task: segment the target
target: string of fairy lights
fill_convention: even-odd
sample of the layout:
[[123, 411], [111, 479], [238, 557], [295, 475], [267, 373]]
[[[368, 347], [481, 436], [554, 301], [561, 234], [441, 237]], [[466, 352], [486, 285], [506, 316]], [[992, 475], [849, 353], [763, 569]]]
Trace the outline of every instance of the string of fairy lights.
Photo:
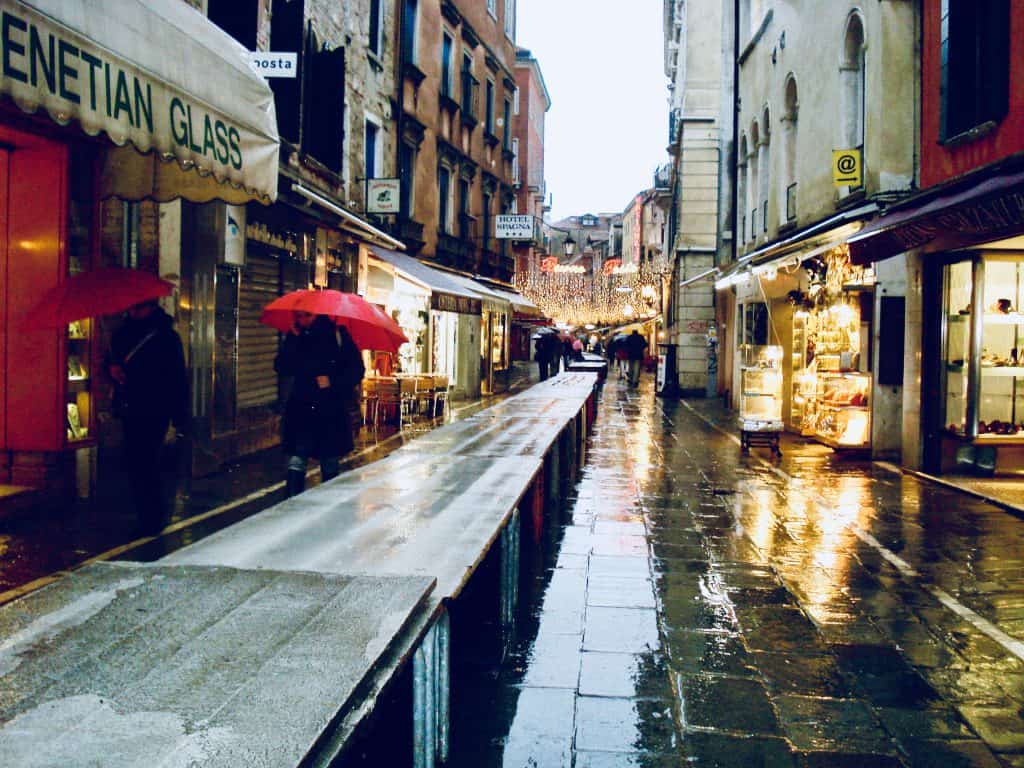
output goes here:
[[574, 271], [543, 271], [536, 267], [516, 275], [515, 284], [518, 291], [542, 310], [544, 314], [557, 322], [572, 326], [595, 325], [610, 325], [651, 318], [660, 312], [665, 281], [670, 273], [667, 263], [658, 259], [639, 265], [630, 264], [611, 270], [597, 270], [593, 273]]

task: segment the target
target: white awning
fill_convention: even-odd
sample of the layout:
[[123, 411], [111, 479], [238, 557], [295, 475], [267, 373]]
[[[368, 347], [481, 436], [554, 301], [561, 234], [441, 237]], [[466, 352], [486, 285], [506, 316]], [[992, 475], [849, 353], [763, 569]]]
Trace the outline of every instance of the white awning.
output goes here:
[[29, 114], [43, 109], [61, 126], [75, 121], [91, 137], [104, 132], [115, 146], [107, 153], [102, 176], [102, 195], [163, 201], [181, 197], [197, 202], [219, 199], [238, 204], [254, 199], [270, 202], [276, 198], [279, 148], [273, 94], [266, 82], [248, 66], [248, 50], [181, 0], [0, 0], [3, 22], [0, 26], [0, 92]]
[[539, 318], [545, 317], [538, 306], [517, 292], [508, 291], [495, 288], [487, 287], [491, 292], [509, 301], [514, 311], [521, 314], [533, 316]]
[[454, 279], [453, 275], [433, 268], [406, 254], [380, 247], [372, 247], [369, 252], [371, 257], [390, 266], [400, 273], [428, 288], [431, 292], [431, 306], [434, 310], [479, 315], [481, 311], [481, 294]]

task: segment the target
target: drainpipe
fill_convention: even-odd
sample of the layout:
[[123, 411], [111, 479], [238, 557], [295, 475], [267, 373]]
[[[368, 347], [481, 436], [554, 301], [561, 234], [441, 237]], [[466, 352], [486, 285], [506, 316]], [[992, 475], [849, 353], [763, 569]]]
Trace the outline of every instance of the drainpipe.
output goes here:
[[[739, 86], [740, 0], [733, 0], [733, 41], [732, 60], [733, 64], [732, 101], [733, 116], [732, 137], [732, 149], [730, 174], [735, 172], [738, 152], [739, 98], [738, 90]], [[738, 254], [739, 233], [737, 230], [740, 220], [738, 208], [738, 178], [733, 178], [730, 192], [732, 203], [732, 215], [731, 230], [733, 234], [732, 243], [732, 262], [738, 261]]]
[[[400, 178], [400, 185], [406, 183], [412, 183], [413, 180], [401, 180], [400, 175], [400, 162], [403, 139], [404, 107], [404, 67], [405, 53], [403, 49], [404, 33], [403, 35], [405, 3], [401, 0], [395, 3], [396, 11], [396, 40], [395, 79], [397, 94], [397, 114], [395, 115], [396, 135], [394, 166], [396, 176]], [[396, 236], [400, 232], [398, 221], [402, 215], [401, 210], [396, 218]]]

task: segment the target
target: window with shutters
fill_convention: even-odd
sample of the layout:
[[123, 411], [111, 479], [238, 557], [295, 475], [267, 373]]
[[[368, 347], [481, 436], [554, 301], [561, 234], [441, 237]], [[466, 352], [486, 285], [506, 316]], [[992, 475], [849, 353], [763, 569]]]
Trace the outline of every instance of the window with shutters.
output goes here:
[[402, 54], [404, 62], [414, 64], [418, 62], [417, 32], [419, 19], [418, 14], [418, 0], [403, 0], [402, 35]]
[[998, 123], [1006, 116], [1008, 107], [1010, 23], [1010, 0], [941, 0], [941, 56], [942, 66], [940, 139], [948, 140], [990, 123]]
[[333, 49], [320, 48], [314, 33], [310, 29], [308, 36], [306, 79], [306, 91], [308, 95], [303, 104], [302, 143], [303, 150], [333, 172], [340, 174], [343, 170], [345, 91], [345, 49], [340, 47]]
[[453, 44], [453, 38], [448, 34], [444, 32], [442, 41], [441, 80], [441, 95], [451, 98], [453, 93], [453, 73], [452, 68]]
[[[306, 55], [299, 55], [299, 76], [295, 78], [272, 78], [268, 81], [275, 95], [275, 107], [279, 135], [284, 140], [298, 145], [300, 141], [301, 110], [300, 106], [301, 86], [306, 67]], [[271, 50], [304, 52], [304, 0], [273, 0], [272, 7], [270, 38]]]
[[369, 15], [369, 41], [368, 39], [369, 50], [374, 54], [380, 56], [383, 50], [383, 3], [379, 0], [370, 0]]
[[208, 0], [207, 11], [208, 19], [223, 30], [249, 50], [256, 50], [257, 17], [258, 13], [256, 3], [252, 0]]

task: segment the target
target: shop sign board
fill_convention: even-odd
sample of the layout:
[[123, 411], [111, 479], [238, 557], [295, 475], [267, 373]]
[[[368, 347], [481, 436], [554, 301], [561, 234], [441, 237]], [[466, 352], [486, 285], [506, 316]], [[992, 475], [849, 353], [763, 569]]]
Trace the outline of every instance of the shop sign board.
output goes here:
[[367, 180], [367, 213], [374, 214], [395, 214], [399, 213], [400, 197], [400, 189], [401, 181], [397, 178], [379, 178]]
[[495, 239], [519, 240], [528, 241], [533, 239], [535, 230], [534, 217], [530, 215], [497, 215], [495, 219]]
[[834, 185], [838, 187], [848, 186], [856, 188], [861, 186], [863, 182], [862, 153], [860, 148], [833, 150], [833, 175]]
[[250, 53], [250, 66], [259, 74], [265, 78], [295, 78], [297, 74], [297, 52], [270, 52], [256, 51]]
[[480, 299], [435, 291], [431, 295], [431, 308], [436, 311], [475, 315], [480, 315], [482, 308]]
[[[221, 182], [226, 181], [270, 198], [276, 197], [278, 145], [273, 124], [241, 121], [238, 116], [254, 117], [266, 95], [263, 82], [257, 91], [247, 79], [227, 79], [230, 73], [212, 72], [204, 75], [210, 83], [223, 84], [225, 93], [218, 106], [206, 94], [187, 91], [191, 79], [179, 75], [181, 56], [188, 57], [190, 51], [173, 50], [178, 57], [170, 61], [171, 46], [192, 43], [182, 40], [182, 31], [168, 24], [165, 36], [141, 46], [119, 46], [141, 53], [137, 62], [117, 54], [117, 35], [128, 30], [123, 19], [111, 19], [108, 24], [89, 24], [89, 36], [60, 22], [76, 18], [72, 6], [81, 10], [83, 3], [47, 3], [68, 18], [55, 18], [16, 0], [0, 0], [3, 21], [1, 37], [0, 95], [9, 97], [26, 113], [43, 108], [61, 125], [75, 119], [88, 135], [108, 134], [119, 147], [129, 143], [140, 152], [118, 155], [119, 173], [112, 191], [132, 199], [151, 189], [138, 165], [142, 152], [190, 163]], [[230, 191], [222, 199], [231, 200]]]
[[236, 266], [244, 266], [246, 251], [246, 206], [226, 205], [225, 210], [224, 247], [224, 263]]

